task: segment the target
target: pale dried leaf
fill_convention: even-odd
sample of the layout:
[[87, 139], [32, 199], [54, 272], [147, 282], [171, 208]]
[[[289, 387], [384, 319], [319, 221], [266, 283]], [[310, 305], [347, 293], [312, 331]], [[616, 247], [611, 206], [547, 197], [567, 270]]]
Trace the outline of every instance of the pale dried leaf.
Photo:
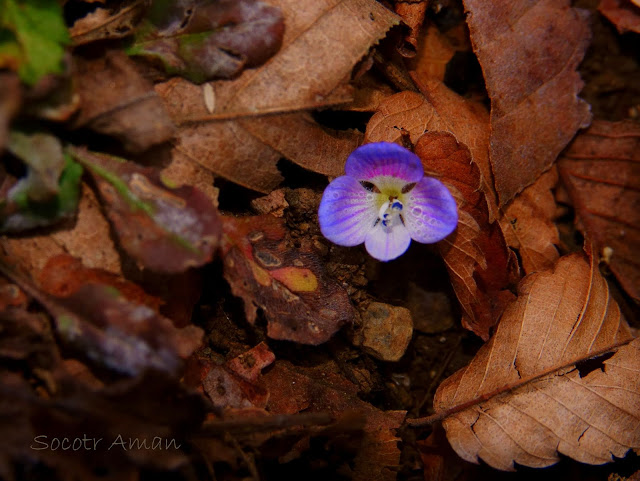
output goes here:
[[435, 410], [446, 417], [443, 422], [449, 440], [458, 454], [466, 460], [477, 463], [480, 458], [497, 469], [514, 470], [514, 462], [524, 466], [543, 467], [556, 463], [561, 453], [582, 462], [601, 464], [612, 460], [612, 454], [620, 458], [632, 447], [640, 446], [640, 414], [637, 407], [640, 396], [640, 354], [638, 341], [629, 344], [605, 361], [602, 369], [583, 375], [575, 364], [605, 353], [632, 340], [629, 329], [609, 293], [608, 285], [598, 270], [597, 259], [590, 263], [581, 253], [561, 258], [554, 270], [529, 275], [520, 283], [518, 299], [507, 308], [493, 338], [481, 348], [470, 364], [443, 382], [437, 391], [434, 403]]
[[135, 0], [124, 5], [116, 12], [112, 12], [105, 8], [98, 8], [84, 17], [77, 20], [69, 30], [73, 46], [81, 45], [99, 40], [123, 38], [133, 33], [136, 24], [144, 12], [147, 2], [146, 0]]
[[487, 2], [482, 0], [464, 0], [473, 47], [483, 69], [487, 90], [492, 101], [490, 156], [500, 205], [504, 205], [550, 167], [559, 154], [579, 129], [589, 125], [591, 118], [589, 105], [576, 96], [584, 84], [576, 70], [591, 39], [586, 11], [571, 8], [568, 0], [528, 0]]
[[557, 206], [553, 195], [551, 191], [558, 181], [557, 169], [553, 168], [540, 176], [536, 182], [527, 188], [501, 209], [499, 221], [507, 242], [510, 247], [518, 250], [525, 274], [552, 268], [559, 256], [556, 246], [559, 242], [559, 236], [558, 231], [553, 221]]
[[592, 127], [576, 138], [559, 162], [560, 174], [576, 210], [578, 228], [584, 232], [607, 261], [612, 271], [623, 287], [634, 299], [640, 300], [640, 123], [631, 121], [613, 122], [595, 121]]
[[637, 0], [601, 0], [598, 6], [598, 11], [602, 14], [614, 24], [620, 33], [632, 31], [640, 34], [640, 6]]

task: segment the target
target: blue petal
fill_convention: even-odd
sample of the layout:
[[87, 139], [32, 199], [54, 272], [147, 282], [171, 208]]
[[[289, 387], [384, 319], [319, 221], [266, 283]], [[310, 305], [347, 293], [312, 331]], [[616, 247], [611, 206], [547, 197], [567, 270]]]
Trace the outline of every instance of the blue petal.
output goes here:
[[406, 226], [412, 239], [422, 243], [432, 243], [442, 240], [455, 230], [458, 222], [457, 206], [453, 197], [445, 185], [437, 179], [425, 177], [408, 193], [403, 195], [405, 204], [402, 214]]
[[318, 213], [320, 228], [324, 236], [334, 243], [345, 246], [353, 246], [363, 243], [369, 231], [373, 228], [378, 215], [376, 207], [376, 197], [380, 195], [368, 191], [353, 177], [343, 176], [337, 178], [331, 182], [324, 192], [320, 205]]
[[411, 241], [411, 237], [405, 226], [400, 221], [390, 228], [383, 226], [380, 221], [367, 235], [365, 241], [365, 246], [369, 254], [373, 257], [381, 261], [388, 261], [396, 258], [403, 254], [409, 246]]
[[361, 181], [375, 182], [376, 178], [398, 179], [403, 185], [417, 182], [425, 175], [420, 158], [408, 150], [394, 143], [384, 142], [364, 144], [356, 149], [347, 159], [345, 169], [346, 174]]

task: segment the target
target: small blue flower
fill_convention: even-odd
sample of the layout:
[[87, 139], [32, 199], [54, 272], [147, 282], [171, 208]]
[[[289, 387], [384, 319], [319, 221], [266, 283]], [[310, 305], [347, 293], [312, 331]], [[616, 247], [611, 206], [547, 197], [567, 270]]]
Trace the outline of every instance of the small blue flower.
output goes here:
[[382, 261], [394, 260], [406, 251], [412, 239], [421, 243], [433, 243], [443, 239], [455, 230], [458, 220], [456, 203], [446, 186], [437, 179], [425, 177], [421, 161], [415, 154], [394, 143], [381, 142], [362, 145], [347, 158], [344, 176], [338, 177], [329, 184], [323, 195], [318, 212], [320, 228], [324, 236], [336, 244], [347, 246], [355, 246], [363, 243], [371, 256]]

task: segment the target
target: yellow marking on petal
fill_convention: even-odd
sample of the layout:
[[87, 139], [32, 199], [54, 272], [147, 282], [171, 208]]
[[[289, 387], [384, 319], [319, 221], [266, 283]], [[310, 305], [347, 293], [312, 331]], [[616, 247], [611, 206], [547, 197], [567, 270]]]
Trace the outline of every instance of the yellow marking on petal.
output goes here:
[[271, 276], [283, 284], [292, 291], [297, 292], [310, 292], [315, 291], [318, 287], [318, 282], [317, 278], [312, 271], [306, 268], [288, 267], [283, 268], [270, 271]]

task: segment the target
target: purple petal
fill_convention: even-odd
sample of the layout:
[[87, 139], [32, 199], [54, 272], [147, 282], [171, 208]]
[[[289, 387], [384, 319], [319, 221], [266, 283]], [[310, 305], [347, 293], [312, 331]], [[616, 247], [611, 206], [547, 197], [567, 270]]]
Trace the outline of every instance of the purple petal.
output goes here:
[[373, 182], [376, 178], [383, 177], [395, 178], [406, 184], [417, 182], [423, 177], [424, 172], [420, 158], [408, 150], [394, 143], [384, 142], [364, 144], [358, 148], [348, 157], [345, 167], [346, 175], [353, 177], [360, 181], [366, 181]]
[[388, 261], [396, 258], [403, 254], [409, 246], [411, 241], [411, 237], [405, 226], [400, 221], [391, 228], [385, 228], [380, 221], [367, 235], [365, 241], [365, 246], [369, 254], [373, 257], [381, 261]]
[[437, 179], [426, 177], [419, 181], [411, 191], [404, 195], [405, 204], [402, 215], [411, 238], [422, 243], [432, 243], [443, 239], [456, 229], [458, 219], [457, 208], [455, 200], [445, 185]]
[[378, 215], [378, 210], [376, 206], [376, 197], [380, 195], [367, 191], [354, 177], [342, 176], [332, 181], [324, 192], [318, 212], [319, 225], [323, 235], [332, 242], [345, 246], [354, 246], [362, 243], [368, 233], [373, 227]]

